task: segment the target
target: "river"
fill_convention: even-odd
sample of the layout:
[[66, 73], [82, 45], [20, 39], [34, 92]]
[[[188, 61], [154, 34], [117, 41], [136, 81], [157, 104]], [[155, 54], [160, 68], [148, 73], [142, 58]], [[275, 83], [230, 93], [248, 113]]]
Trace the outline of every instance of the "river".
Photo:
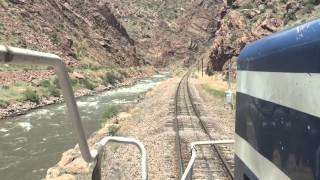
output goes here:
[[[47, 106], [30, 112], [28, 114], [0, 121], [0, 179], [20, 180], [39, 179], [44, 178], [46, 173], [47, 168], [54, 166], [60, 159], [63, 152], [75, 146], [75, 138], [72, 132], [71, 123], [66, 117], [66, 105], [64, 103], [60, 104]], [[139, 80], [135, 85], [108, 91], [92, 96], [82, 97], [77, 100], [78, 105], [87, 136], [101, 127], [101, 121], [103, 112], [109, 107], [115, 104], [125, 104], [138, 102], [139, 96], [149, 90], [161, 81], [167, 79], [167, 74], [162, 74]]]

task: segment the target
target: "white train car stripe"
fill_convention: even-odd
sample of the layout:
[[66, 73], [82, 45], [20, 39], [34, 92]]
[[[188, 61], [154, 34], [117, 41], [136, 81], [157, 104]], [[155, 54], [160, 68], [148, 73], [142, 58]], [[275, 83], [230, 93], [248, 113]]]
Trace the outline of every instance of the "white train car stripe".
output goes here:
[[243, 71], [242, 71], [238, 71], [237, 78], [237, 91], [241, 93], [247, 94], [254, 97], [275, 103], [284, 106], [315, 116], [320, 117], [320, 95], [319, 97], [320, 89], [320, 74], [316, 73], [294, 73], [272, 72]]
[[247, 166], [260, 180], [289, 180], [291, 179], [276, 166], [270, 161], [263, 156], [258, 152], [245, 140], [238, 135], [236, 133], [235, 138], [235, 152], [236, 154]]

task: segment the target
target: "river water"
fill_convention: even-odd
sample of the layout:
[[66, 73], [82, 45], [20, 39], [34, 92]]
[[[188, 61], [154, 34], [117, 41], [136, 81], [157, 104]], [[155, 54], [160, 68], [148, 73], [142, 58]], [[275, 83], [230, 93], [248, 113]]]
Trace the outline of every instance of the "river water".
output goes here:
[[[66, 108], [65, 104], [59, 104], [57, 105], [52, 105], [32, 111], [26, 115], [20, 116], [6, 120], [0, 121], [0, 179], [13, 180], [31, 180], [44, 178], [46, 173], [47, 168], [51, 167], [59, 161], [63, 152], [70, 148], [74, 147], [76, 143], [75, 138], [72, 132], [71, 123], [66, 117]], [[85, 129], [87, 136], [101, 127], [101, 121], [103, 112], [109, 107], [115, 104], [123, 104], [136, 102], [141, 94], [147, 91], [163, 80], [167, 78], [167, 74], [162, 74], [139, 80], [135, 85], [105, 92], [92, 96], [79, 98], [77, 102]]]

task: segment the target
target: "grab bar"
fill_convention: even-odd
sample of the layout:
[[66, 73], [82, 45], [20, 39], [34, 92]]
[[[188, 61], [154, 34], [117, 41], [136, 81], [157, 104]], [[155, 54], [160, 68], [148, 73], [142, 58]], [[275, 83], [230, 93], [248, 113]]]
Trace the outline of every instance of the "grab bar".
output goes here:
[[231, 144], [235, 142], [234, 140], [223, 140], [219, 141], [201, 141], [193, 142], [191, 143], [191, 147], [192, 155], [190, 160], [185, 171], [182, 176], [181, 180], [192, 180], [193, 168], [194, 163], [197, 156], [197, 152], [195, 148], [197, 146], [207, 145], [222, 144]]
[[98, 147], [97, 149], [90, 150], [87, 141], [84, 131], [78, 108], [76, 102], [74, 94], [70, 81], [66, 66], [59, 56], [52, 54], [35, 51], [31, 50], [12, 47], [0, 45], [0, 63], [5, 64], [31, 64], [46, 65], [53, 66], [58, 77], [59, 83], [62, 90], [62, 93], [66, 103], [69, 117], [72, 123], [73, 131], [76, 135], [82, 157], [88, 163], [96, 161], [96, 165], [99, 164], [98, 161], [99, 154], [103, 152], [103, 148], [109, 141], [127, 143], [136, 145], [139, 148], [142, 155], [142, 179], [147, 180], [147, 157], [146, 152], [142, 144], [138, 141], [134, 139], [129, 138], [115, 137], [104, 137], [101, 141], [97, 143]]

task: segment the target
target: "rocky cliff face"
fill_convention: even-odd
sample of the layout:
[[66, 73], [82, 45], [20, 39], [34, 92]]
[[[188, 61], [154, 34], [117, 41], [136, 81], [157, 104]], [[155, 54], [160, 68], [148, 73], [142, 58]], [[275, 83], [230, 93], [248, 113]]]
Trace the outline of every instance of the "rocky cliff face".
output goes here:
[[129, 2], [118, 0], [114, 0], [112, 6], [113, 11], [117, 13], [118, 17], [121, 21], [128, 31], [130, 36], [136, 40], [137, 50], [138, 54], [148, 62], [155, 65], [167, 65], [173, 63], [182, 61], [188, 64], [195, 61], [197, 56], [201, 53], [206, 45], [210, 44], [210, 40], [213, 38], [213, 34], [217, 29], [219, 22], [216, 18], [219, 8], [223, 6], [223, 2], [218, 0], [194, 0], [190, 1], [186, 0], [173, 1], [171, 0], [134, 0]]
[[90, 66], [119, 65], [123, 66], [134, 65], [138, 65], [142, 62], [136, 57], [134, 42], [129, 36], [109, 8], [107, 4], [97, 0], [81, 0], [77, 1], [65, 0], [51, 0], [41, 1], [35, 0], [31, 1], [17, 0], [3, 0], [0, 4], [0, 40], [2, 44], [54, 53], [60, 55], [69, 66]]
[[277, 31], [287, 28], [314, 18], [319, 16], [319, 0], [262, 0], [257, 1], [249, 0], [237, 0], [235, 1], [229, 2], [230, 7], [224, 7], [220, 10], [221, 14], [220, 19], [221, 27], [220, 25], [219, 30], [214, 33], [214, 40], [208, 57], [207, 72], [208, 74], [212, 74], [216, 71], [226, 71], [228, 62], [232, 60], [234, 71], [236, 67], [236, 59], [239, 54], [241, 49], [247, 44], [255, 40], [271, 34]]
[[[220, 25], [219, 16], [219, 9], [225, 4], [220, 0], [182, 0], [178, 1], [164, 0], [134, 0], [130, 1], [116, 0], [81, 0], [77, 1], [65, 0], [28, 1], [20, 0], [2, 0], [0, 4], [0, 40], [2, 44], [48, 52], [60, 55], [70, 67], [80, 68], [85, 67], [94, 68], [101, 67], [118, 66], [123, 67], [142, 64], [167, 65], [181, 60], [187, 64], [195, 61], [197, 56], [202, 53], [205, 46], [209, 45]], [[27, 71], [33, 78], [47, 76], [46, 74], [32, 68]], [[3, 74], [7, 77], [11, 74]]]
[[165, 65], [178, 61], [188, 64], [195, 62], [198, 57], [206, 51], [206, 47], [210, 47], [210, 52], [207, 58], [207, 73], [211, 74], [215, 71], [224, 71], [226, 62], [237, 57], [241, 49], [248, 43], [279, 30], [310, 19], [319, 15], [319, 0], [261, 0], [257, 1], [249, 0], [181, 0], [177, 1], [165, 0], [134, 0], [130, 1], [116, 0], [81, 0], [77, 1], [65, 0], [48, 0], [44, 2], [36, 0], [31, 1], [17, 0], [2, 0], [0, 4], [0, 41], [4, 44], [54, 53], [62, 56], [68, 65], [77, 67], [85, 66], [94, 67], [118, 65], [123, 67], [127, 66], [144, 64]]
[[[119, 19], [118, 15], [113, 10], [114, 1], [92, 0], [43, 0], [45, 1], [35, 0], [30, 1], [22, 0], [0, 0], [0, 44], [53, 53], [59, 55], [68, 66], [68, 70], [72, 83], [74, 89], [83, 95], [88, 93], [81, 93], [102, 89], [119, 84], [127, 78], [136, 78], [138, 73], [147, 74], [147, 70], [153, 70], [149, 67], [140, 67], [145, 65], [145, 61], [137, 54], [137, 47], [135, 41], [130, 35]], [[22, 109], [27, 110], [40, 105], [44, 105], [61, 96], [61, 91], [59, 87], [58, 82], [51, 67], [27, 65], [0, 65], [0, 118], [17, 114], [17, 110]], [[29, 106], [30, 102], [37, 106]]]

